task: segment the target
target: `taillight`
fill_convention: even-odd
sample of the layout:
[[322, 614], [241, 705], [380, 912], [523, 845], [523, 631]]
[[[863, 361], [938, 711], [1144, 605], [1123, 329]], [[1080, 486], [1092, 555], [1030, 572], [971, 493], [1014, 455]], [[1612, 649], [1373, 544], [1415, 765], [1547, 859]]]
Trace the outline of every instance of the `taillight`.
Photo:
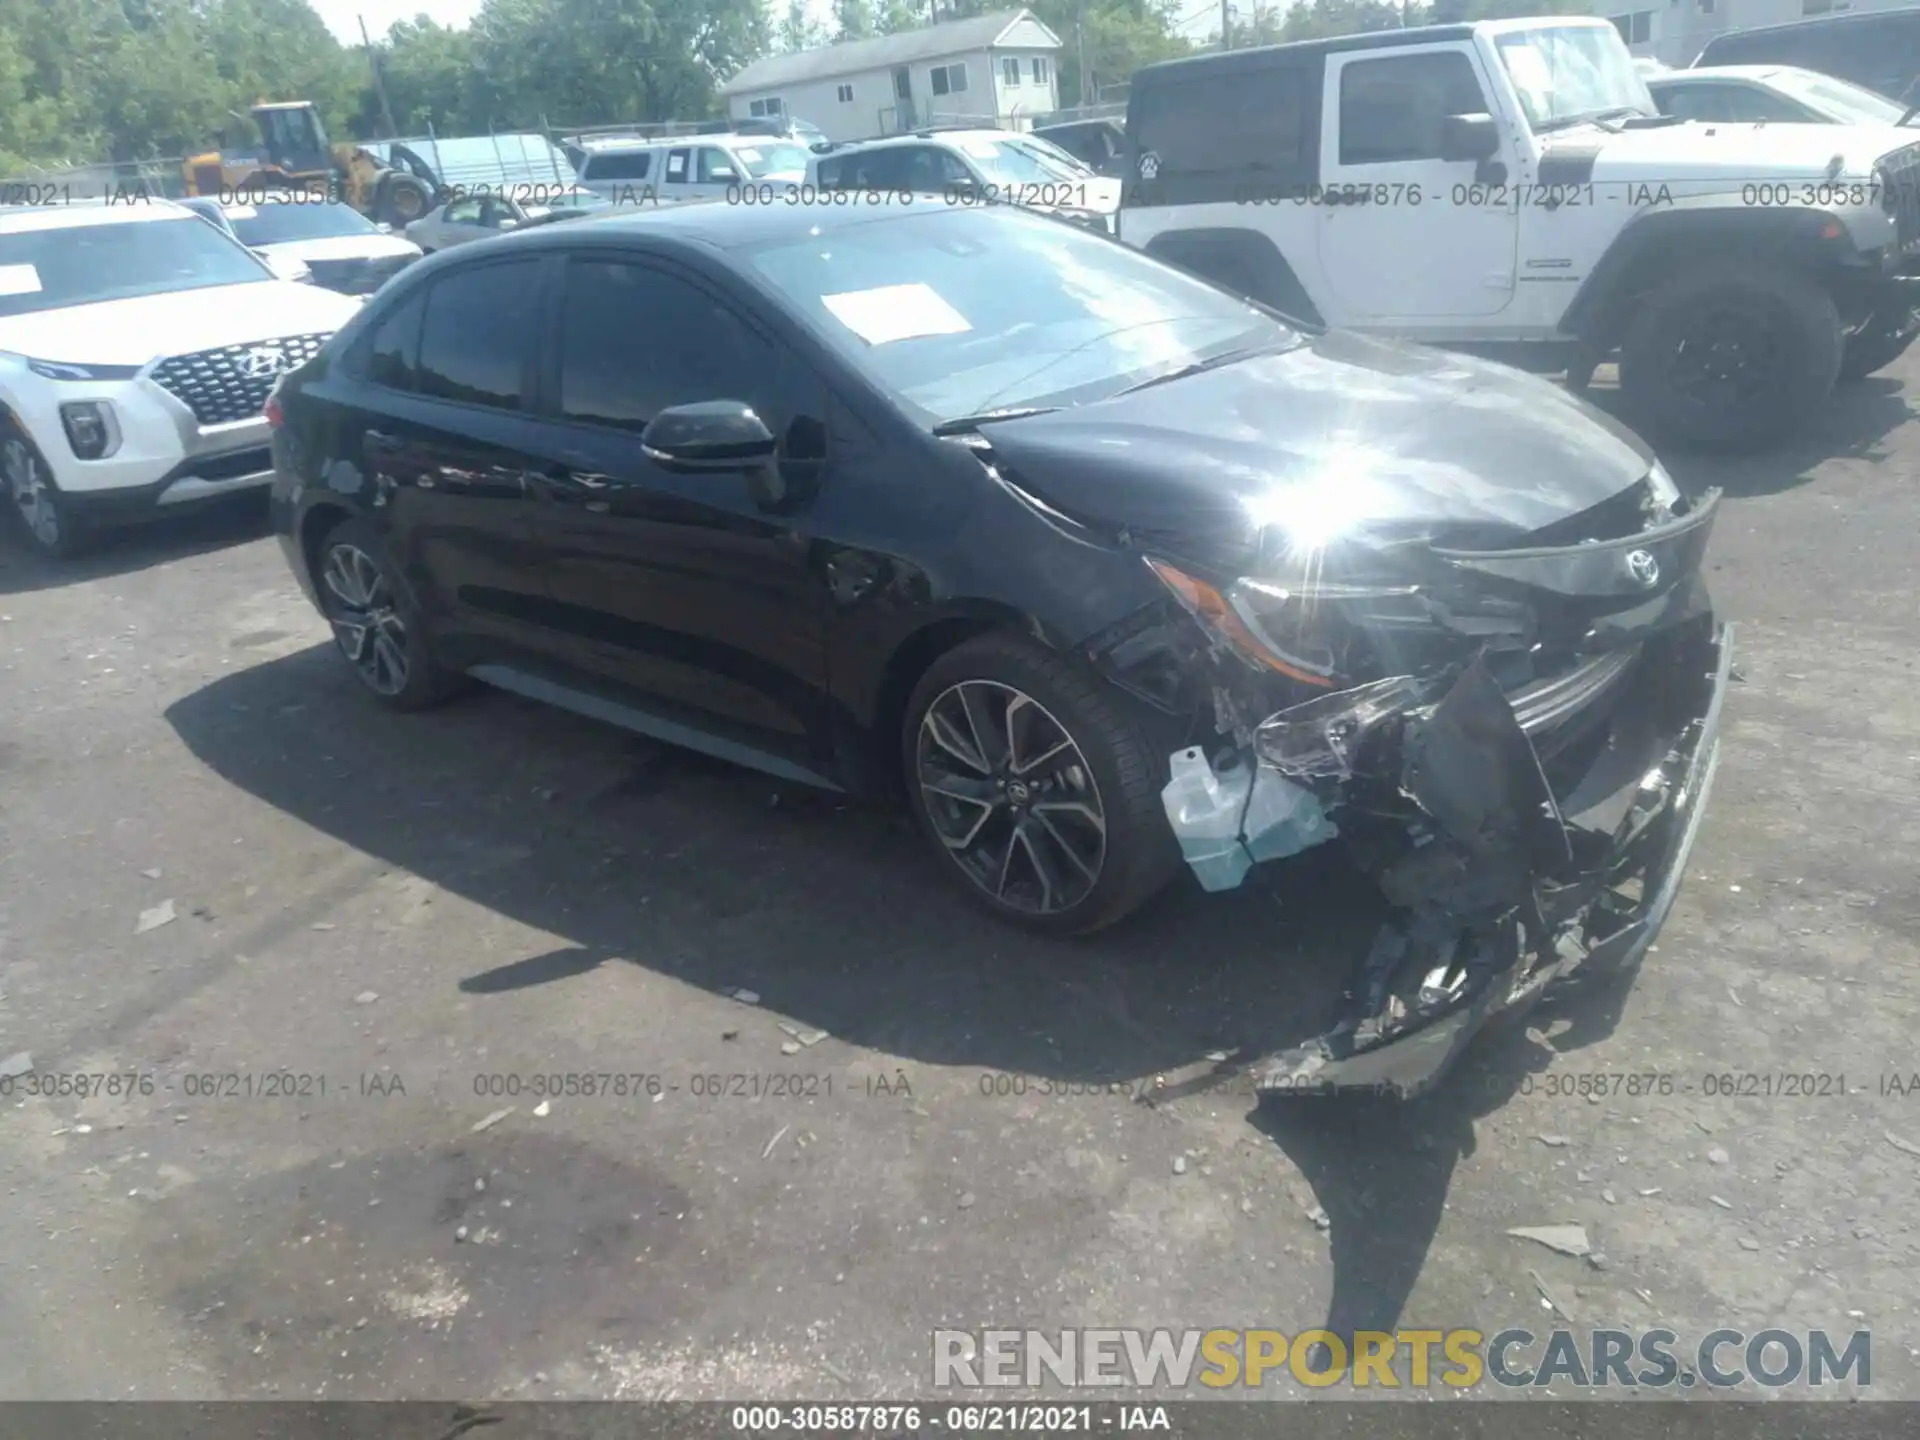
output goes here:
[[264, 416], [270, 428], [275, 429], [280, 428], [284, 422], [284, 414], [276, 389], [275, 393], [270, 393], [265, 402], [263, 409]]

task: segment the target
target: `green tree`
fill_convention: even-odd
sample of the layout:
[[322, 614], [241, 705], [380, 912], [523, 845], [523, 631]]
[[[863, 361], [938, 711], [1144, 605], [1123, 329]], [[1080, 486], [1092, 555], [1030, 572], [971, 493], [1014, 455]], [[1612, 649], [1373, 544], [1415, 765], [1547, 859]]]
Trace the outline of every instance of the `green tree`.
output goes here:
[[873, 0], [834, 0], [833, 11], [835, 23], [833, 40], [837, 43], [868, 38], [877, 33], [877, 20]]
[[811, 18], [804, 0], [789, 0], [787, 13], [779, 28], [778, 49], [786, 54], [816, 48], [829, 42], [825, 28]]

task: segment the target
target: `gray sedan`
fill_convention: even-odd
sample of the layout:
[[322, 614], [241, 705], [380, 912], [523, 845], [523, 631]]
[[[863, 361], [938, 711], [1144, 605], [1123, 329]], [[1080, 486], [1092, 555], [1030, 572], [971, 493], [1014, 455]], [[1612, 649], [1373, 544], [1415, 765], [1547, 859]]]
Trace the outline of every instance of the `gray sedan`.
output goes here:
[[582, 189], [555, 187], [550, 195], [545, 187], [529, 187], [525, 197], [511, 193], [468, 194], [453, 199], [407, 226], [405, 236], [427, 253], [537, 224], [550, 223], [606, 211], [612, 208], [604, 199]]

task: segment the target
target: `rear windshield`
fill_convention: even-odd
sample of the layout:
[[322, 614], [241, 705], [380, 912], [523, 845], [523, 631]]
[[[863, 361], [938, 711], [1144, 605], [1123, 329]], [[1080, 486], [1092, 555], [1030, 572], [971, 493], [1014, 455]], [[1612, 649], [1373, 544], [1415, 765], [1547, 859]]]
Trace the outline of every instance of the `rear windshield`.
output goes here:
[[206, 287], [262, 282], [273, 277], [241, 244], [196, 216], [182, 213], [178, 218], [55, 228], [0, 234], [0, 318], [82, 305]]

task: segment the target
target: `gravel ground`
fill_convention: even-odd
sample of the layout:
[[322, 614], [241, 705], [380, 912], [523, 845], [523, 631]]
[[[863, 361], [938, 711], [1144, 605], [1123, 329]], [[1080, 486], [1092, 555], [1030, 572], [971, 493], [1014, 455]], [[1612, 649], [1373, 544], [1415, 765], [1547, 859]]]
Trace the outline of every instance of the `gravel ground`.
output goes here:
[[[1134, 922], [1090, 944], [1031, 941], [980, 918], [931, 871], [904, 823], [490, 692], [427, 716], [391, 717], [359, 696], [251, 508], [199, 515], [55, 568], [0, 534], [0, 1058], [27, 1050], [40, 1073], [130, 1076], [132, 1093], [0, 1101], [0, 1397], [903, 1396], [930, 1391], [932, 1329], [991, 1326], [1547, 1327], [1542, 1286], [1572, 1325], [1872, 1329], [1875, 1397], [1919, 1397], [1914, 1196], [1920, 1168], [1915, 962], [1920, 956], [1920, 708], [1913, 669], [1920, 456], [1904, 371], [1846, 389], [1818, 434], [1789, 452], [1736, 462], [1676, 462], [1683, 485], [1728, 489], [1710, 558], [1718, 604], [1741, 627], [1720, 778], [1686, 889], [1636, 988], [1538, 1014], [1421, 1103], [1301, 1102], [1262, 1109], [1239, 1087], [1137, 1104], [1107, 1082], [1145, 1084], [1238, 1046], [1267, 1049], [1312, 1031], [1375, 921], [1351, 877], [1319, 855], [1223, 898], [1183, 882]], [[1582, 1223], [1601, 1265], [1506, 1235], [1510, 1226]], [[585, 1075], [578, 1081], [538, 1109], [534, 1076]]]

